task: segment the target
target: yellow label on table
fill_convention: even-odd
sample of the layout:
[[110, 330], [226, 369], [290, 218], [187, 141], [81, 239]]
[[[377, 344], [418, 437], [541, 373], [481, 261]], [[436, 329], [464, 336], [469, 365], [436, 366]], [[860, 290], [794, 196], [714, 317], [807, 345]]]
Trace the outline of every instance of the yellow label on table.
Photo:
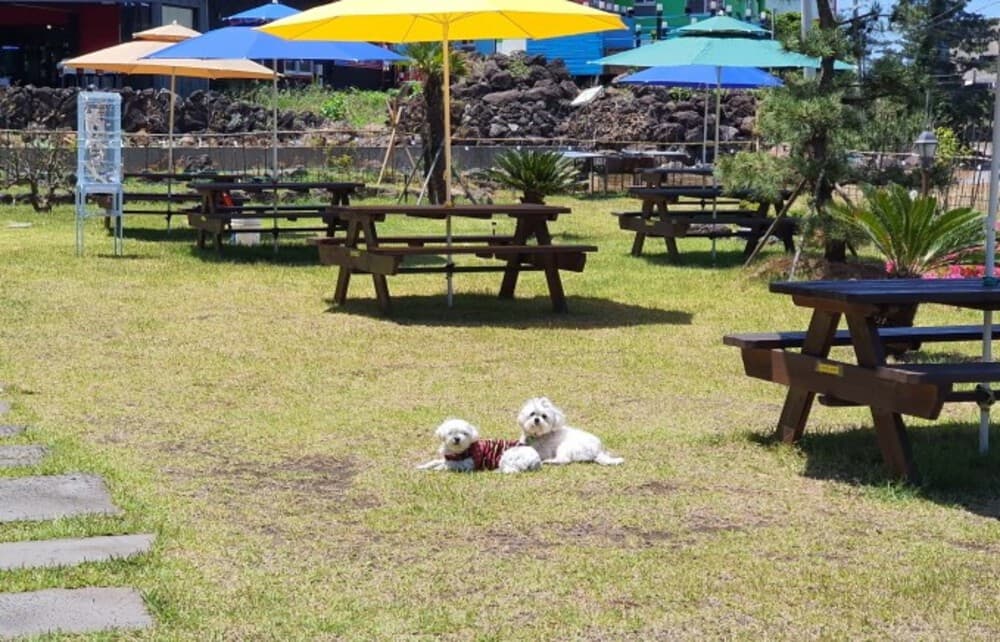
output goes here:
[[841, 366], [833, 363], [818, 363], [816, 366], [816, 372], [818, 373], [836, 376], [842, 376], [843, 374]]
[[361, 256], [361, 252], [359, 250], [353, 249], [349, 251], [349, 256], [353, 258], [356, 258]]

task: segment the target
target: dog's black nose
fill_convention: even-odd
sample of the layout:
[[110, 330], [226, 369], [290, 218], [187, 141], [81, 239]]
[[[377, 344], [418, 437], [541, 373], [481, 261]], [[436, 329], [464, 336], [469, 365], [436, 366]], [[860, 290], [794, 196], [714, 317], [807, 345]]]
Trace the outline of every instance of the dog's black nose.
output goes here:
[[538, 424], [542, 422], [541, 421], [540, 418], [536, 416], [533, 419], [534, 424]]

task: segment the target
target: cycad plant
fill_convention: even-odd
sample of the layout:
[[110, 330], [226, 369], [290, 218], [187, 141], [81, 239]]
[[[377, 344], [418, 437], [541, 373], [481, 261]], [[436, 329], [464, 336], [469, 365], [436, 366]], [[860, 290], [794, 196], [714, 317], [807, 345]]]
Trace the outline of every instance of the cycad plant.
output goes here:
[[572, 161], [555, 151], [541, 150], [509, 150], [498, 154], [494, 160], [494, 167], [487, 171], [489, 178], [507, 187], [522, 191], [521, 202], [543, 204], [545, 196], [565, 191], [575, 184], [577, 173]]
[[866, 203], [856, 206], [840, 203], [831, 206], [834, 216], [861, 231], [885, 258], [889, 276], [901, 278], [918, 277], [958, 262], [963, 258], [981, 250], [984, 237], [983, 214], [970, 208], [958, 208], [940, 212], [935, 197], [925, 196], [912, 197], [904, 187], [893, 184], [881, 189], [868, 186], [862, 187]]

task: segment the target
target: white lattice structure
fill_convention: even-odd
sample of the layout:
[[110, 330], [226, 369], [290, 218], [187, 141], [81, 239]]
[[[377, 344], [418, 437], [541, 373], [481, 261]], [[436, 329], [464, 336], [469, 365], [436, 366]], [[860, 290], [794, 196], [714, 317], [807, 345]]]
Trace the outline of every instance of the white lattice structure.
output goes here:
[[[84, 223], [88, 216], [97, 215], [111, 217], [114, 231], [114, 255], [122, 254], [122, 151], [121, 98], [119, 94], [108, 92], [81, 91], [78, 95], [77, 166], [77, 179], [75, 191], [76, 217], [76, 244], [78, 256], [83, 252]], [[88, 199], [89, 195], [106, 195], [102, 209], [92, 212], [88, 210]]]

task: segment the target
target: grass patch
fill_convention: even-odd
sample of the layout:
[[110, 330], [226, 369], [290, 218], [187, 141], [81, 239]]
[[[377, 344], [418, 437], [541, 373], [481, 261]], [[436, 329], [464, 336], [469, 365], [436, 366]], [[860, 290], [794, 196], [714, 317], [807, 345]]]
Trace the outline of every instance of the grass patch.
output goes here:
[[[388, 120], [386, 101], [389, 95], [387, 92], [355, 89], [338, 90], [318, 85], [311, 84], [306, 86], [289, 89], [279, 89], [277, 96], [277, 104], [280, 111], [309, 112], [322, 115], [332, 120], [344, 121], [356, 128], [361, 128], [371, 125], [385, 125]], [[274, 92], [270, 86], [256, 85], [244, 94], [244, 99], [253, 104], [272, 106], [275, 99]]]
[[[745, 377], [738, 352], [721, 344], [725, 332], [805, 328], [809, 312], [766, 290], [769, 273], [742, 270], [742, 241], [705, 239], [680, 239], [682, 264], [669, 263], [662, 243], [649, 238], [644, 258], [629, 256], [632, 239], [608, 212], [630, 207], [629, 199], [551, 198], [574, 211], [550, 225], [558, 239], [598, 245], [584, 272], [564, 275], [570, 313], [553, 315], [541, 273], [522, 274], [515, 301], [497, 300], [499, 274], [459, 274], [453, 309], [445, 306], [443, 276], [390, 277], [395, 315], [379, 315], [370, 279], [355, 276], [346, 308], [330, 308], [335, 271], [319, 264], [305, 242], [199, 252], [182, 220], [169, 232], [159, 217], [126, 217], [124, 258], [111, 257], [111, 241], [98, 220], [87, 221], [85, 257], [75, 258], [71, 207], [40, 216], [23, 207], [0, 208], [0, 329], [2, 398], [13, 405], [5, 422], [30, 426], [10, 443], [45, 443], [52, 453], [39, 467], [1, 472], [4, 476], [82, 471], [103, 475], [123, 516], [0, 525], [0, 541], [151, 531], [158, 535], [154, 553], [131, 561], [56, 570], [0, 572], [3, 591], [91, 585], [138, 587], [157, 618], [155, 630], [120, 636], [129, 639], [447, 640], [768, 639], [988, 639], [1000, 623], [1000, 607], [988, 597], [1000, 568], [998, 457], [975, 455], [976, 408], [949, 405], [940, 423], [912, 422], [913, 448], [927, 483], [919, 489], [896, 487], [885, 475], [866, 410], [816, 406], [802, 445], [791, 448], [771, 441], [784, 388]], [[615, 469], [577, 465], [518, 476], [437, 474], [413, 470], [434, 454], [433, 428], [448, 415], [469, 419], [491, 438], [516, 436], [515, 415], [525, 398], [546, 394], [565, 410], [571, 423], [599, 434], [627, 463]], [[974, 312], [928, 307], [917, 318], [926, 323], [977, 323]], [[455, 233], [491, 233], [490, 222], [458, 221]], [[432, 223], [399, 220], [384, 233], [419, 231]], [[496, 234], [511, 233], [513, 224], [498, 220]], [[765, 260], [781, 257], [776, 245], [767, 247]]]

